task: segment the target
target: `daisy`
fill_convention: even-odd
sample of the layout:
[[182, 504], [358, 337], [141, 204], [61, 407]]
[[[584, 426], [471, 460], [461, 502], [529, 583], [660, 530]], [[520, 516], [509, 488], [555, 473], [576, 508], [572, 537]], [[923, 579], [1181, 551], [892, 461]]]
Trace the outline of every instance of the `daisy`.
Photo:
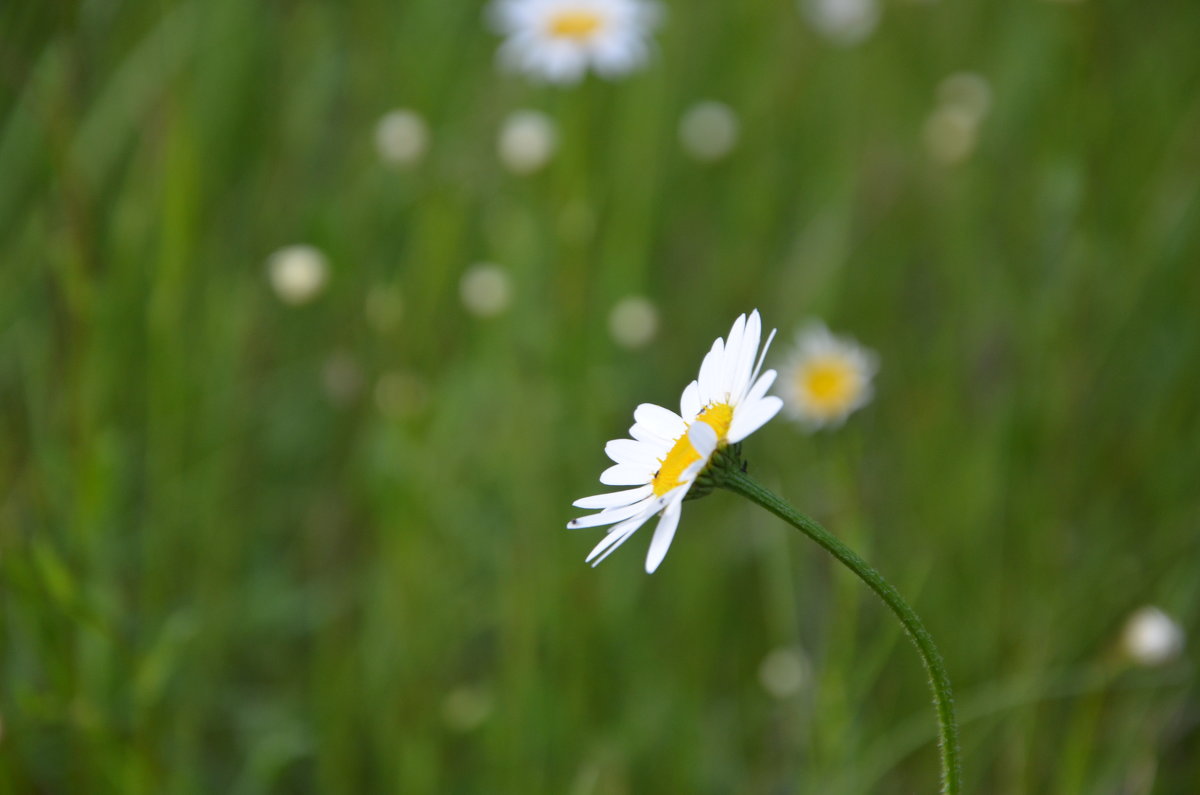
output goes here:
[[589, 66], [601, 76], [610, 77], [626, 73], [638, 66], [648, 55], [647, 36], [659, 19], [659, 5], [649, 0], [493, 0], [490, 10], [494, 28], [507, 37], [499, 52], [500, 60], [516, 70], [552, 83], [574, 83], [580, 80]]
[[576, 501], [574, 506], [599, 512], [570, 521], [568, 529], [614, 525], [586, 559], [595, 566], [655, 515], [660, 516], [644, 567], [651, 574], [661, 564], [676, 531], [684, 498], [721, 448], [740, 442], [776, 415], [782, 406], [781, 398], [765, 395], [777, 376], [775, 370], [760, 372], [774, 329], [759, 354], [761, 322], [757, 309], [748, 316], [738, 316], [726, 341], [719, 337], [704, 358], [697, 378], [682, 393], [680, 413], [649, 403], [638, 405], [629, 438], [609, 441], [604, 452], [616, 463], [600, 475], [601, 484], [634, 488], [587, 497]]
[[814, 321], [797, 334], [794, 350], [785, 368], [781, 392], [790, 415], [811, 430], [840, 425], [849, 414], [865, 405], [873, 395], [871, 382], [878, 369], [877, 356], [851, 339], [835, 336], [820, 321]]

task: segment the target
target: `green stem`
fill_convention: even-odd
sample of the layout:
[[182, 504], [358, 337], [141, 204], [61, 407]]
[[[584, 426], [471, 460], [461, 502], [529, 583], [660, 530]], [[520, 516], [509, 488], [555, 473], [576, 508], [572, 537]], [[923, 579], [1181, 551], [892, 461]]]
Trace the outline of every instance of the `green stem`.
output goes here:
[[815, 521], [798, 512], [776, 495], [763, 487], [739, 469], [731, 467], [722, 472], [714, 485], [719, 485], [751, 500], [803, 532], [849, 568], [873, 590], [897, 616], [917, 648], [928, 673], [937, 716], [942, 774], [942, 793], [957, 795], [961, 790], [960, 753], [951, 685], [942, 659], [930, 635], [912, 609], [877, 571]]

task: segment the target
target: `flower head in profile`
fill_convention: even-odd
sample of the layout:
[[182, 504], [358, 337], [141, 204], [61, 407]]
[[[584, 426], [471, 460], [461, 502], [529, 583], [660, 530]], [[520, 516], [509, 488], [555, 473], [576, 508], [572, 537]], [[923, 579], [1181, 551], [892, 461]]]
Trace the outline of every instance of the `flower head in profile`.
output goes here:
[[737, 317], [726, 340], [718, 338], [704, 358], [698, 376], [682, 393], [680, 413], [649, 403], [638, 405], [629, 438], [609, 441], [604, 452], [616, 463], [601, 474], [599, 482], [611, 486], [627, 486], [633, 488], [582, 498], [574, 506], [599, 512], [570, 521], [568, 529], [613, 525], [605, 538], [594, 548], [586, 560], [595, 566], [654, 516], [660, 516], [644, 567], [649, 574], [655, 571], [664, 558], [678, 526], [683, 500], [722, 447], [740, 442], [775, 416], [782, 406], [781, 398], [765, 395], [777, 377], [775, 370], [760, 371], [773, 331], [759, 353], [762, 327], [758, 311]]
[[649, 51], [647, 38], [660, 17], [658, 4], [647, 0], [494, 0], [489, 10], [494, 26], [506, 39], [499, 52], [500, 59], [508, 66], [532, 77], [554, 83], [575, 83], [581, 79], [589, 67], [603, 77], [613, 77], [630, 72], [645, 60]]
[[782, 395], [790, 416], [811, 430], [840, 425], [849, 414], [867, 404], [872, 396], [872, 380], [878, 369], [878, 356], [851, 339], [833, 335], [820, 321], [814, 321], [797, 333], [794, 350], [783, 370]]

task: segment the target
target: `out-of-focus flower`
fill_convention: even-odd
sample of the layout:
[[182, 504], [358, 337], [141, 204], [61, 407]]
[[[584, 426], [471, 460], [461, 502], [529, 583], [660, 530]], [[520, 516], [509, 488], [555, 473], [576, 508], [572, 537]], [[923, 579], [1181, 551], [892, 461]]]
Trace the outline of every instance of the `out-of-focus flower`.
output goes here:
[[923, 128], [923, 138], [927, 151], [932, 158], [942, 163], [951, 164], [962, 162], [972, 154], [977, 143], [978, 123], [975, 117], [959, 108], [952, 106], [939, 106], [927, 119]]
[[410, 165], [420, 160], [427, 150], [430, 136], [428, 126], [423, 118], [413, 110], [398, 109], [387, 113], [378, 122], [375, 129], [375, 141], [378, 154], [384, 162], [395, 165]]
[[473, 314], [480, 317], [491, 317], [503, 313], [508, 307], [511, 301], [511, 284], [506, 270], [498, 265], [487, 263], [480, 263], [469, 268], [464, 274], [460, 282], [460, 297], [466, 309]]
[[382, 375], [375, 384], [374, 396], [377, 407], [384, 416], [390, 419], [401, 419], [418, 414], [426, 407], [429, 399], [429, 388], [425, 380], [418, 375], [405, 371], [392, 371]]
[[527, 174], [539, 170], [551, 159], [557, 148], [558, 140], [557, 129], [551, 118], [542, 112], [531, 110], [520, 110], [512, 113], [504, 121], [499, 134], [497, 146], [500, 159], [509, 170], [517, 174]]
[[531, 77], [554, 83], [576, 83], [590, 68], [603, 77], [613, 77], [632, 71], [646, 59], [649, 49], [647, 39], [660, 17], [659, 5], [649, 0], [493, 0], [489, 10], [494, 27], [507, 38], [500, 48], [499, 57], [504, 64]]
[[819, 33], [833, 43], [844, 46], [855, 45], [867, 39], [874, 31], [880, 19], [880, 9], [878, 0], [801, 0], [801, 9], [812, 27]]
[[937, 86], [937, 99], [939, 104], [946, 107], [953, 107], [973, 116], [977, 121], [981, 121], [991, 109], [992, 92], [988, 80], [978, 73], [970, 72], [958, 72], [945, 77]]
[[937, 104], [923, 126], [923, 140], [929, 154], [934, 160], [946, 164], [959, 163], [969, 158], [976, 148], [980, 127], [991, 106], [991, 89], [986, 79], [978, 74], [970, 72], [960, 72], [948, 76], [939, 83], [937, 90]]
[[1159, 608], [1152, 606], [1145, 606], [1134, 612], [1126, 622], [1121, 638], [1121, 647], [1126, 656], [1137, 664], [1148, 667], [1161, 665], [1178, 657], [1183, 650], [1185, 639], [1183, 630], [1177, 623]]
[[371, 288], [366, 296], [364, 309], [367, 321], [378, 332], [385, 333], [393, 330], [398, 326], [403, 314], [403, 300], [399, 289], [395, 287], [378, 285]]
[[628, 296], [617, 302], [613, 307], [609, 315], [608, 322], [609, 332], [618, 344], [631, 349], [641, 347], [653, 339], [658, 327], [658, 311], [654, 304], [643, 296]]
[[327, 282], [329, 267], [327, 258], [321, 251], [311, 245], [292, 245], [276, 251], [268, 258], [267, 267], [270, 284], [280, 299], [286, 303], [296, 305], [307, 303], [319, 294]]
[[771, 651], [763, 660], [758, 669], [759, 681], [766, 692], [777, 699], [784, 699], [795, 695], [801, 690], [809, 678], [810, 667], [807, 658], [798, 650], [789, 646]]
[[448, 692], [442, 702], [442, 716], [444, 724], [453, 731], [466, 732], [479, 728], [492, 713], [492, 700], [490, 694], [480, 686], [462, 685]]
[[759, 373], [774, 331], [759, 352], [762, 322], [756, 309], [750, 316], [738, 316], [726, 340], [719, 337], [703, 360], [698, 378], [686, 387], [680, 401], [681, 414], [646, 402], [635, 409], [630, 438], [608, 441], [604, 452], [616, 463], [601, 474], [600, 482], [609, 486], [631, 486], [635, 488], [586, 497], [572, 503], [578, 508], [599, 511], [570, 521], [568, 529], [613, 525], [606, 536], [591, 552], [586, 560], [596, 566], [654, 516], [660, 516], [645, 563], [646, 572], [653, 573], [666, 555], [678, 525], [683, 500], [721, 447], [740, 442], [775, 416], [781, 407], [780, 398], [765, 395], [776, 378], [775, 370]]
[[737, 143], [740, 128], [738, 118], [732, 109], [723, 103], [709, 100], [697, 103], [687, 110], [681, 120], [679, 127], [679, 137], [684, 150], [697, 160], [708, 162], [719, 160], [727, 155]]
[[783, 381], [780, 390], [789, 415], [810, 430], [840, 425], [850, 413], [865, 405], [872, 398], [872, 380], [879, 367], [876, 354], [851, 339], [835, 336], [820, 321], [813, 321], [797, 334], [793, 350], [782, 370]]

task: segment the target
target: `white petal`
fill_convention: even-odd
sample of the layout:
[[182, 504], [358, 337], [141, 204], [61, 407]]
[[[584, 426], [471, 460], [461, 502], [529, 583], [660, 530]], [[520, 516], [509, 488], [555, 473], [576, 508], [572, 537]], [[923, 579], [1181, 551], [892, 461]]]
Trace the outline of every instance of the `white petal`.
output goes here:
[[657, 447], [653, 447], [645, 443], [631, 439], [616, 439], [608, 442], [605, 447], [605, 453], [615, 462], [619, 464], [627, 464], [644, 468], [657, 468], [658, 460], [661, 454]]
[[597, 513], [579, 517], [570, 521], [567, 525], [567, 529], [578, 529], [618, 523], [645, 510], [650, 500], [643, 501], [629, 505], [607, 509]]
[[718, 440], [715, 430], [705, 422], [697, 421], [690, 426], [688, 432], [689, 441], [702, 459], [707, 460], [716, 449]]
[[727, 439], [729, 443], [735, 443], [743, 440], [775, 416], [783, 405], [781, 398], [771, 396], [754, 403], [749, 403], [738, 408], [731, 424]]
[[703, 407], [699, 395], [698, 383], [694, 380], [685, 389], [681, 397], [681, 413], [684, 420], [690, 422], [699, 414]]
[[571, 504], [576, 507], [587, 510], [594, 510], [615, 507], [635, 503], [652, 492], [652, 486], [648, 484], [632, 489], [605, 493], [582, 498]]
[[729, 398], [724, 395], [731, 395], [736, 378], [738, 364], [742, 356], [743, 339], [746, 328], [746, 315], [738, 315], [731, 329], [725, 347], [725, 354], [718, 388], [718, 392], [722, 397], [722, 402], [728, 402]]
[[652, 516], [657, 508], [657, 501], [653, 506], [642, 513], [613, 527], [606, 536], [589, 554], [585, 561], [596, 565], [626, 540]]
[[673, 440], [665, 439], [639, 423], [635, 423], [629, 430], [630, 436], [635, 439], [648, 445], [650, 445], [664, 453], [670, 450], [673, 444]]
[[757, 378], [771, 344], [776, 334], [776, 329], [772, 329], [763, 347], [756, 366], [750, 376], [749, 381], [753, 381]]
[[641, 485], [651, 482], [654, 473], [646, 468], [623, 464], [617, 464], [603, 471], [599, 479], [602, 484], [613, 486], [628, 486]]
[[635, 420], [654, 433], [666, 439], [676, 440], [686, 432], [686, 425], [683, 419], [670, 410], [654, 404], [644, 403], [638, 406], [634, 413]]
[[748, 406], [762, 399], [765, 395], [767, 391], [773, 384], [777, 376], [776, 370], [768, 370], [762, 374], [750, 389], [742, 403]]
[[730, 389], [734, 400], [739, 401], [744, 394], [751, 381], [751, 373], [758, 350], [761, 337], [761, 321], [758, 311], [754, 310], [747, 321], [743, 344], [738, 357]]
[[681, 513], [681, 501], [677, 500], [668, 505], [658, 523], [650, 546], [645, 564], [646, 573], [653, 573], [661, 563], [670, 546], [676, 531]]
[[703, 406], [718, 399], [717, 392], [724, 359], [723, 339], [717, 338], [709, 352], [705, 357], [701, 366], [698, 381], [699, 396]]

